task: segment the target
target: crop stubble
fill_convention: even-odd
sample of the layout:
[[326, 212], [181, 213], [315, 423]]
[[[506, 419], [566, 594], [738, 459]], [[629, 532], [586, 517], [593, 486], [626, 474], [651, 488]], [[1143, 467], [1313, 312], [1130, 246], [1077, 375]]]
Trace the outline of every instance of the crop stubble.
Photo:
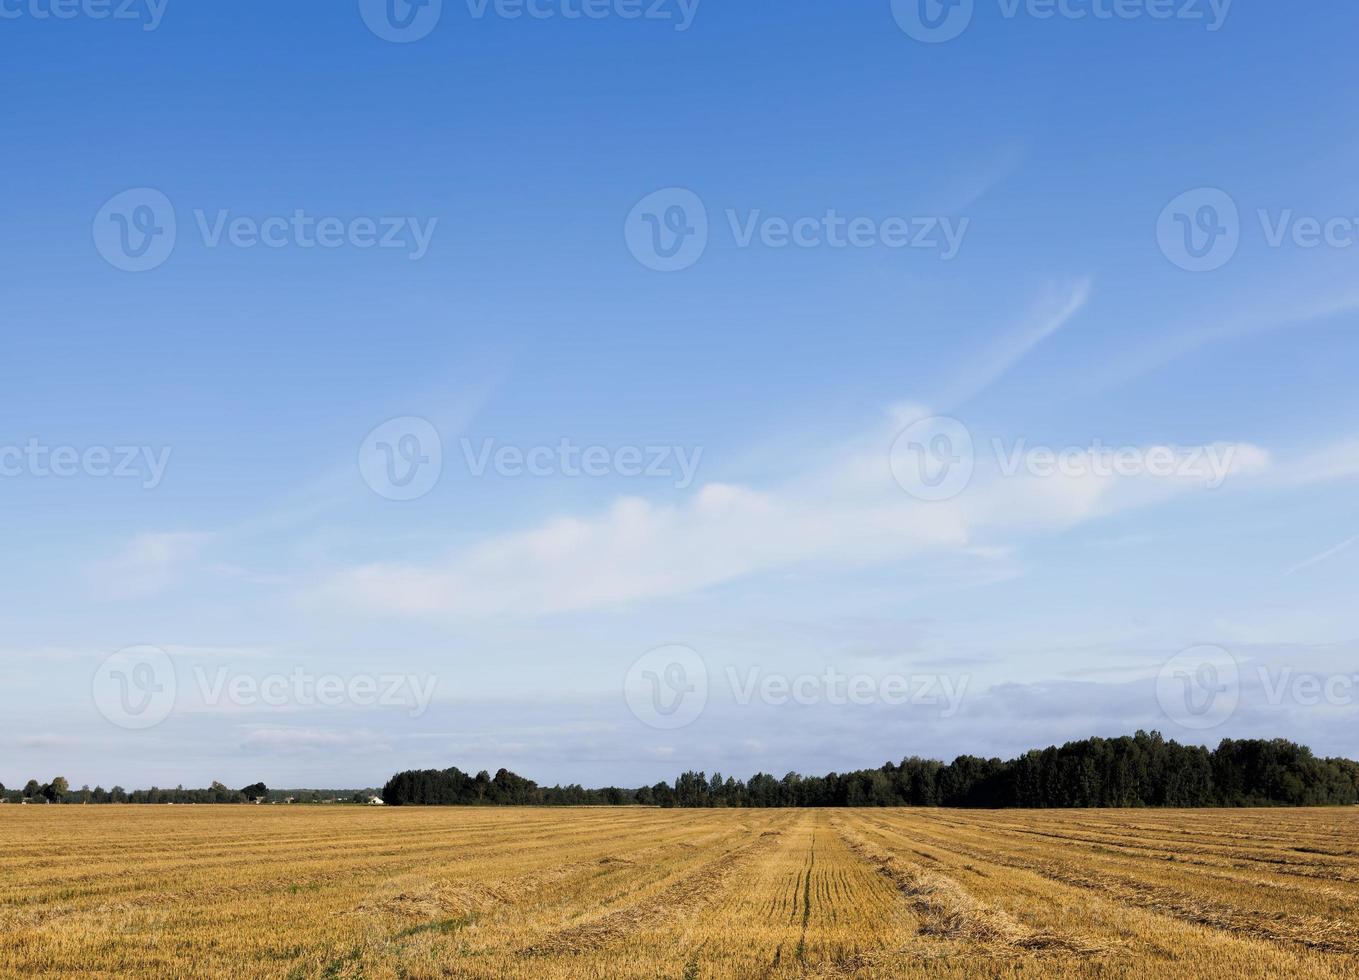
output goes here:
[[1106, 811], [499, 809], [390, 809], [339, 807], [6, 807], [0, 810], [0, 974], [279, 977], [976, 977], [1359, 977], [1359, 813], [1352, 810]]

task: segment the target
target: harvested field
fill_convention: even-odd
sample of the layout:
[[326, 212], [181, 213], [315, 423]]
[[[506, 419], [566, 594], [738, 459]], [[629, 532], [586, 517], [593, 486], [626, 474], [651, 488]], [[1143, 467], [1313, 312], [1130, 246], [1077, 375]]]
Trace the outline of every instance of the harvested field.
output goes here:
[[8, 807], [0, 808], [0, 975], [132, 974], [156, 977], [786, 977], [1359, 977], [1359, 813], [1350, 810], [1104, 811], [500, 809], [380, 809], [341, 807]]

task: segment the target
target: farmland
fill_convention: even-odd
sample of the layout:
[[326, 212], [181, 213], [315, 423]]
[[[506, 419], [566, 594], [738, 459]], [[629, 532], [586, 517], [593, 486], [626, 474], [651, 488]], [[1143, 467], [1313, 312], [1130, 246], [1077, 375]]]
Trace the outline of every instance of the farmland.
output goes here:
[[975, 977], [1008, 976], [1344, 977], [1359, 975], [1359, 813], [1352, 810], [1109, 811], [504, 809], [372, 809], [352, 807], [7, 807], [0, 808], [0, 975], [82, 973], [256, 977]]

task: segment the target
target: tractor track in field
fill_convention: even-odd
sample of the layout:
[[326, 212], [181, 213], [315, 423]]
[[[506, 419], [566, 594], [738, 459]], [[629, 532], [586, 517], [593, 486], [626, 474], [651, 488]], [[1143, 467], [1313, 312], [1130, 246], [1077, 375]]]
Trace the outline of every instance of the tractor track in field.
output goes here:
[[722, 888], [760, 857], [784, 843], [782, 835], [762, 835], [732, 848], [679, 878], [648, 899], [611, 911], [591, 920], [563, 928], [521, 950], [522, 955], [530, 957], [579, 953], [604, 948], [638, 932], [690, 913], [710, 903]]
[[1111, 951], [1109, 945], [1093, 943], [1062, 932], [1033, 929], [1017, 921], [1003, 909], [995, 908], [976, 898], [955, 880], [931, 868], [904, 862], [838, 821], [833, 821], [833, 826], [850, 851], [889, 880], [909, 902], [920, 923], [920, 933], [934, 938], [967, 942], [980, 950], [998, 955], [1020, 951], [1092, 955]]
[[[1199, 897], [1173, 888], [1124, 875], [1081, 871], [1064, 864], [1034, 860], [975, 847], [954, 840], [934, 845], [953, 854], [1005, 868], [1030, 872], [1050, 881], [1107, 896], [1117, 903], [1183, 922], [1229, 933], [1296, 945], [1316, 951], [1340, 953], [1359, 953], [1359, 925], [1353, 921], [1302, 916], [1284, 912], [1269, 912], [1246, 909]], [[878, 824], [878, 829], [897, 834], [904, 831], [889, 824]]]

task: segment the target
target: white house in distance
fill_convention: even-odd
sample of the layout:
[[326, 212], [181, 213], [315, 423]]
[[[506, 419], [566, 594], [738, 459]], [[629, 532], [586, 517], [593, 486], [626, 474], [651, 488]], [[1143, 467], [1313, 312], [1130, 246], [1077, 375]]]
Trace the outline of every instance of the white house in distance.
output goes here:
[[385, 804], [382, 798], [378, 796], [372, 796], [368, 801], [367, 805], [372, 806], [383, 806]]

